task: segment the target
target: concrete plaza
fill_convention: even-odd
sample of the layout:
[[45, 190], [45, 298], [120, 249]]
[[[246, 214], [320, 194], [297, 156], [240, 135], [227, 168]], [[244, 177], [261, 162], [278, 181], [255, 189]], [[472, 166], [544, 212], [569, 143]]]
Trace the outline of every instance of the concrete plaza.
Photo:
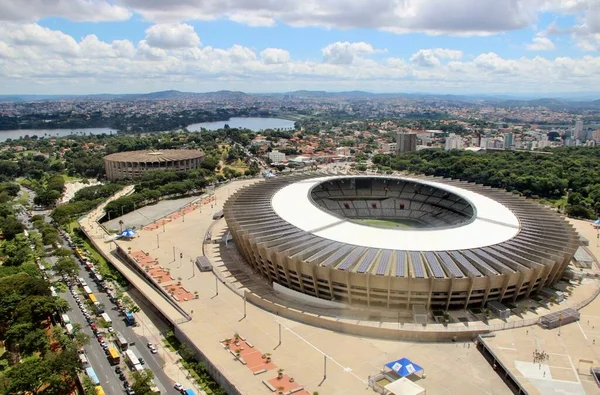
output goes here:
[[[600, 390], [590, 373], [590, 367], [600, 367], [600, 298], [597, 298], [580, 310], [581, 320], [549, 331], [536, 325], [512, 330], [495, 332], [495, 337], [485, 339], [485, 343], [531, 395], [562, 394], [599, 394]], [[598, 273], [598, 257], [600, 257], [600, 247], [597, 241], [597, 231], [591, 226], [590, 221], [570, 220], [580, 234], [590, 241], [588, 249], [597, 259], [593, 271]], [[544, 352], [550, 357], [541, 363], [533, 363], [533, 351]], [[590, 279], [585, 279], [584, 284], [594, 282]]]

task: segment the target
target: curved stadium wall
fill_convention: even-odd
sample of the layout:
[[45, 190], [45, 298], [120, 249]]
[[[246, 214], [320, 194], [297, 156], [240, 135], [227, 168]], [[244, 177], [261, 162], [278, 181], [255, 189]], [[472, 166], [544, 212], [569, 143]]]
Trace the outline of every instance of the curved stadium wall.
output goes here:
[[230, 197], [224, 207], [224, 215], [236, 246], [249, 265], [270, 281], [314, 297], [356, 305], [390, 309], [403, 309], [418, 305], [441, 309], [483, 306], [493, 300], [507, 302], [530, 296], [559, 280], [578, 247], [578, 236], [570, 224], [557, 214], [535, 202], [505, 191], [462, 181], [419, 176], [334, 176], [307, 173], [269, 179], [244, 188]]
[[146, 172], [159, 170], [182, 171], [193, 170], [199, 168], [204, 157], [204, 152], [200, 150], [173, 149], [156, 151], [146, 150], [121, 152], [108, 155], [104, 157], [106, 175], [109, 180], [132, 179], [140, 178]]

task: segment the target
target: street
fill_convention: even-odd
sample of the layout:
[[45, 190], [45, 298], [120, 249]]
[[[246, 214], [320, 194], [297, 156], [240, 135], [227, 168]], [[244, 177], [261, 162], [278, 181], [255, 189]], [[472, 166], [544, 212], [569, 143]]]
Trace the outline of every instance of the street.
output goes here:
[[[156, 386], [160, 389], [162, 394], [180, 394], [173, 387], [173, 382], [162, 370], [163, 363], [159, 354], [151, 354], [146, 344], [150, 341], [142, 336], [138, 336], [126, 322], [123, 316], [120, 316], [116, 305], [111, 302], [107, 294], [102, 291], [90, 274], [84, 267], [80, 265], [78, 277], [83, 278], [96, 296], [99, 302], [105, 306], [105, 310], [112, 320], [112, 326], [115, 331], [121, 333], [130, 343], [136, 343], [130, 347], [138, 357], [142, 357], [145, 362], [144, 367], [153, 370]], [[70, 292], [60, 294], [68, 302], [71, 309], [68, 313], [72, 323], [81, 323], [84, 333], [90, 336], [90, 344], [85, 347], [86, 354], [100, 381], [107, 394], [116, 394], [124, 392], [123, 386], [108, 359], [92, 331], [83, 314]], [[65, 239], [61, 235], [61, 242], [64, 248], [71, 249]], [[85, 299], [85, 295], [80, 295], [81, 300]], [[77, 283], [72, 283], [73, 287], [77, 287]], [[120, 365], [124, 367], [124, 361]], [[73, 258], [78, 262], [78, 258]]]

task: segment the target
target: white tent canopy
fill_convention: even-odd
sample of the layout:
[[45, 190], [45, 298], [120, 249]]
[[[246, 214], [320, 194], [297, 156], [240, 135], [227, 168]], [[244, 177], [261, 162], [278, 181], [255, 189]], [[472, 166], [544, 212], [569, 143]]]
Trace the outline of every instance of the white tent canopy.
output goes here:
[[405, 377], [388, 384], [384, 387], [389, 393], [397, 395], [425, 395], [426, 391], [421, 387], [407, 378]]

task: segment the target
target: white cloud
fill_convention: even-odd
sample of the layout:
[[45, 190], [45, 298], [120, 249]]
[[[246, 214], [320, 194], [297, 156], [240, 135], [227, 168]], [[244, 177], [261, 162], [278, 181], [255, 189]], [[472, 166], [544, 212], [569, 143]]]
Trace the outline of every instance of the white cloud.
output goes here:
[[125, 7], [119, 6], [103, 0], [54, 0], [50, 1], [46, 0], [0, 0], [0, 21], [34, 21], [46, 17], [61, 17], [76, 21], [92, 21], [94, 22], [128, 20], [131, 16], [131, 12]]
[[300, 0], [231, 0], [227, 1], [209, 0], [120, 0], [121, 4], [139, 13], [148, 20], [157, 21], [210, 20], [224, 18], [254, 26], [272, 26], [278, 21], [295, 26], [318, 26], [332, 28], [374, 28], [398, 33], [413, 32], [424, 32], [433, 34], [485, 35], [524, 28], [536, 22], [540, 13], [549, 10], [555, 10], [559, 12], [573, 12], [585, 6], [577, 3], [591, 2], [595, 0], [369, 0]]
[[418, 66], [423, 67], [436, 67], [441, 65], [441, 59], [445, 59], [456, 60], [462, 58], [463, 54], [462, 51], [457, 50], [445, 49], [438, 48], [436, 49], [426, 49], [420, 50], [411, 56], [410, 61]]
[[261, 51], [260, 56], [264, 64], [284, 64], [290, 62], [290, 53], [285, 50], [277, 48], [266, 48], [265, 50]]
[[[588, 90], [590, 86], [600, 86], [600, 57], [586, 56], [581, 58], [559, 57], [552, 59], [539, 56], [508, 59], [490, 51], [468, 59], [460, 51], [439, 48], [418, 50], [409, 60], [395, 57], [368, 58], [379, 51], [367, 43], [335, 42], [322, 49], [324, 62], [293, 59], [292, 53], [280, 48], [265, 48], [260, 51], [236, 44], [228, 48], [198, 47], [158, 48], [143, 40], [136, 44], [126, 40], [106, 42], [91, 34], [78, 40], [64, 33], [35, 25], [0, 24], [0, 93], [29, 92], [135, 92], [166, 89], [201, 90], [235, 89], [250, 91], [277, 91], [299, 89], [360, 89], [372, 91], [502, 92], [513, 91], [527, 92]], [[431, 63], [436, 67], [421, 67]]]
[[200, 40], [195, 31], [193, 26], [186, 24], [175, 24], [157, 24], [146, 29], [146, 36], [145, 40], [147, 44], [155, 48], [168, 49], [195, 47], [201, 44]]
[[526, 45], [526, 49], [534, 51], [548, 51], [556, 49], [556, 47], [553, 41], [547, 37], [543, 35], [538, 34], [532, 39], [532, 43]]
[[352, 43], [348, 42], [336, 42], [326, 46], [322, 50], [323, 59], [325, 63], [336, 64], [343, 64], [348, 65], [365, 55], [373, 54], [380, 51], [374, 49], [370, 44], [363, 42], [356, 42]]

